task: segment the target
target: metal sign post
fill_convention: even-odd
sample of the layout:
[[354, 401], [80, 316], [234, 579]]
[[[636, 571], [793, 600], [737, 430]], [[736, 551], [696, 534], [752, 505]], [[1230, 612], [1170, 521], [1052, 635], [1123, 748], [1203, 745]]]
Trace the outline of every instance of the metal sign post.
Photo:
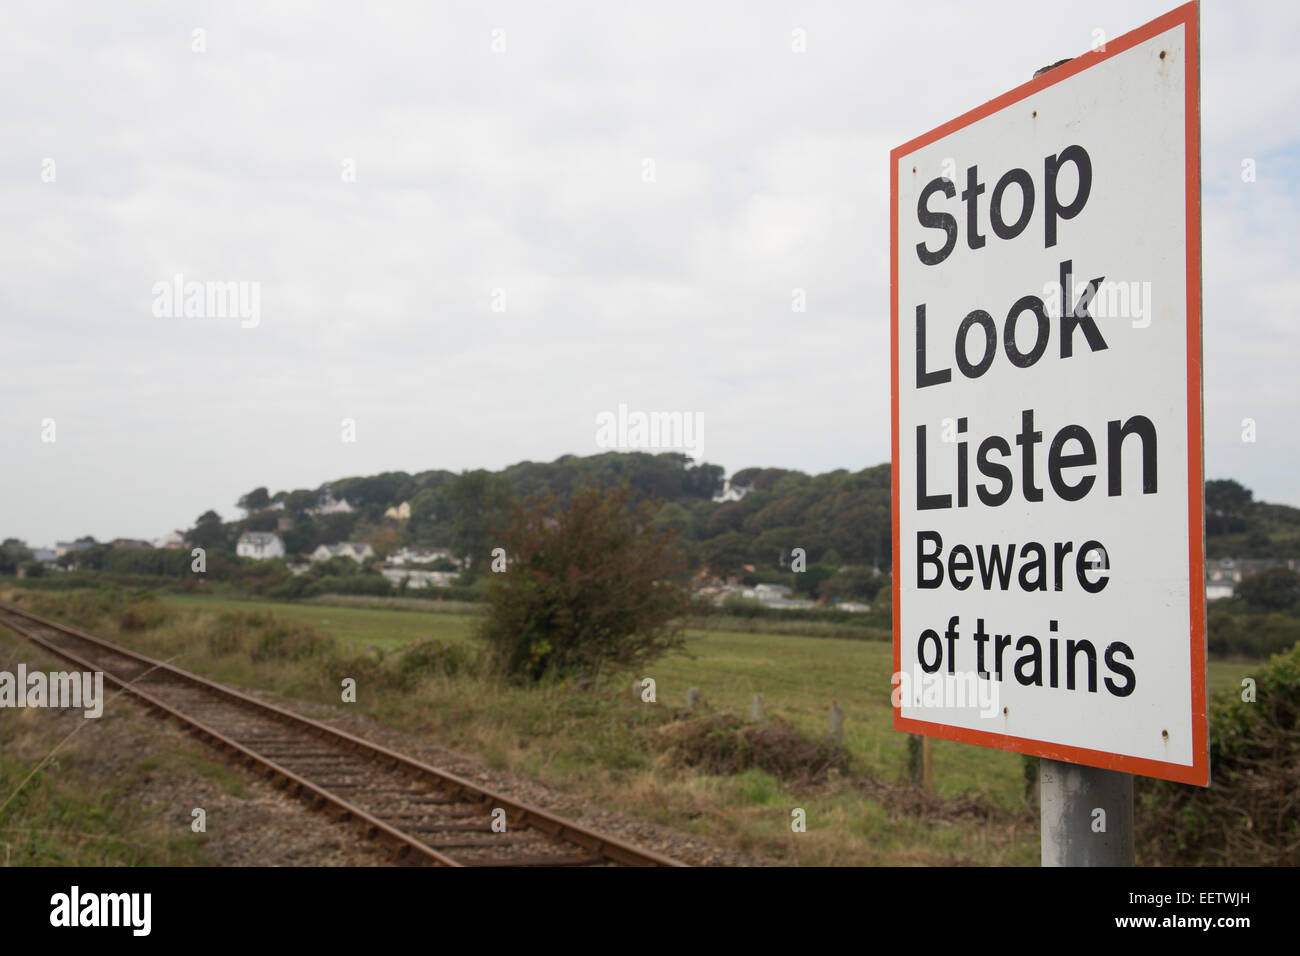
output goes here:
[[1131, 774], [1042, 758], [1039, 762], [1039, 780], [1041, 811], [1041, 864], [1045, 867], [1100, 866], [1133, 866], [1134, 862], [1133, 778]]

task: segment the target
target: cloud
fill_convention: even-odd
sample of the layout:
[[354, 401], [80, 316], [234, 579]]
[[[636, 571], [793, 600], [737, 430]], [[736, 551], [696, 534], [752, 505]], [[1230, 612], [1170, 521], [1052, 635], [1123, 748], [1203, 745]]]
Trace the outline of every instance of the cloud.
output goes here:
[[[981, 4], [727, 3], [465, 5], [140, 4], [131, 11], [53, 3], [13, 10], [0, 41], [0, 73], [13, 95], [0, 110], [1, 328], [6, 373], [0, 381], [1, 530], [41, 544], [78, 534], [157, 535], [254, 487], [314, 486], [335, 476], [398, 469], [496, 467], [522, 459], [594, 453], [594, 415], [616, 405], [703, 413], [708, 457], [733, 469], [760, 464], [816, 471], [888, 460], [888, 149], [1026, 80], [1037, 66], [1089, 48], [1096, 28], [1113, 37], [1165, 11], [1165, 3], [1098, 3], [1083, 11], [1028, 2]], [[1226, 4], [1203, 5], [1207, 472], [1237, 476], [1264, 498], [1300, 503], [1289, 356], [1300, 353], [1293, 317], [1297, 138], [1300, 76], [1287, 70], [1300, 13], [1281, 2], [1242, 15]], [[150, 314], [151, 286], [178, 273], [197, 281], [258, 281], [262, 323], [242, 330], [237, 319], [159, 319]], [[42, 418], [59, 419], [57, 447], [39, 442]], [[1240, 443], [1240, 418], [1259, 420], [1260, 442]], [[357, 418], [358, 443], [339, 443], [340, 418]], [[1241, 158], [1257, 159], [1258, 182], [1240, 182]], [[44, 158], [56, 161], [57, 182], [40, 181]], [[807, 312], [791, 312], [793, 290], [805, 290]], [[793, 30], [803, 30], [808, 52], [792, 52]], [[194, 29], [203, 29], [206, 53], [193, 52]]]

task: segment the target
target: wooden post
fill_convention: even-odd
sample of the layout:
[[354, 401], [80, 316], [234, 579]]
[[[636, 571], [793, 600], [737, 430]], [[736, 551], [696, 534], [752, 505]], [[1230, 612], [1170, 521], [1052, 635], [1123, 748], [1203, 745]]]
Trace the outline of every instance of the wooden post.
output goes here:
[[834, 699], [831, 703], [829, 714], [829, 736], [836, 745], [842, 744], [843, 720], [843, 713], [837, 702]]
[[755, 722], [761, 722], [764, 718], [764, 706], [762, 694], [755, 693], [751, 702], [750, 719]]

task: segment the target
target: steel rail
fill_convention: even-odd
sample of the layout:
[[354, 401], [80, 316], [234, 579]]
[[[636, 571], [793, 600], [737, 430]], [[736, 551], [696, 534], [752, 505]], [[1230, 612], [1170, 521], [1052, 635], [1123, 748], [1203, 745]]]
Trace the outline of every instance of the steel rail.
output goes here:
[[[147, 673], [160, 672], [299, 729], [433, 785], [447, 795], [506, 809], [510, 823], [529, 827], [622, 865], [682, 867], [687, 864], [584, 826], [527, 803], [519, 801], [371, 741], [316, 721], [183, 669], [136, 652], [67, 624], [47, 619], [0, 600], [0, 611], [78, 639], [147, 667]], [[414, 854], [425, 862], [447, 866], [463, 865], [427, 846], [321, 786], [315, 784], [166, 703], [141, 688], [104, 670], [106, 680], [143, 701], [153, 710], [173, 718], [213, 744], [278, 780], [312, 805], [332, 807], [340, 817], [356, 822], [370, 838], [389, 845], [403, 859]], [[35, 644], [90, 671], [104, 668], [9, 621], [0, 621]]]

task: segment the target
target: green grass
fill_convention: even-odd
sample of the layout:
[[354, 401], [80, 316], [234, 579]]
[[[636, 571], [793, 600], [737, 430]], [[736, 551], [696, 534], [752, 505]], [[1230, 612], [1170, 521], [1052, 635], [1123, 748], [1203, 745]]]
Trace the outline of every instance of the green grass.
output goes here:
[[[236, 772], [167, 746], [134, 759], [127, 772], [106, 783], [101, 775], [97, 721], [52, 722], [47, 711], [5, 711], [0, 718], [0, 865], [31, 866], [197, 865], [206, 862], [205, 837], [196, 837], [185, 828], [169, 824], [143, 808], [137, 798], [139, 780], [147, 774], [173, 775], [195, 770], [242, 791], [243, 781]], [[12, 660], [26, 658], [31, 646], [4, 629], [0, 629], [0, 651]]]
[[257, 601], [228, 598], [169, 594], [161, 597], [165, 602], [180, 608], [215, 611], [238, 611], [265, 610], [285, 619], [309, 625], [357, 649], [376, 647], [387, 649], [397, 648], [433, 636], [449, 641], [468, 642], [477, 616], [470, 614], [344, 606], [316, 603]]
[[[450, 676], [425, 672], [402, 684], [400, 648], [431, 637], [461, 647], [474, 647], [477, 615], [380, 606], [335, 606], [172, 595], [162, 598], [174, 612], [154, 628], [123, 629], [124, 605], [99, 594], [70, 592], [59, 599], [87, 628], [152, 654], [236, 685], [265, 688], [303, 700], [339, 706], [339, 674], [357, 678], [358, 710], [394, 727], [477, 757], [490, 767], [523, 774], [604, 805], [738, 847], [799, 863], [1033, 864], [1037, 857], [1037, 831], [1024, 801], [1023, 761], [1018, 754], [940, 740], [933, 741], [934, 788], [942, 804], [919, 810], [898, 795], [906, 764], [907, 736], [894, 730], [889, 697], [893, 650], [888, 642], [786, 635], [742, 630], [689, 630], [686, 649], [594, 691], [565, 683], [523, 689], [470, 672]], [[688, 687], [699, 687], [706, 710], [745, 715], [754, 692], [763, 694], [767, 716], [785, 718], [809, 735], [825, 735], [829, 703], [836, 699], [845, 712], [845, 739], [854, 771], [879, 781], [864, 789], [852, 779], [809, 786], [776, 779], [758, 769], [730, 776], [681, 769], [655, 745], [657, 729], [682, 712]], [[251, 655], [272, 623], [250, 623], [234, 649], [220, 650], [230, 611], [273, 615], [333, 639], [305, 657]], [[1211, 690], [1235, 688], [1259, 664], [1238, 660], [1210, 662]], [[654, 678], [658, 704], [652, 708], [633, 699], [632, 678]], [[791, 834], [790, 813], [796, 807], [807, 812], [807, 833]], [[967, 812], [982, 801], [1000, 808], [996, 820]]]
[[[725, 712], [747, 715], [753, 694], [762, 693], [767, 715], [784, 717], [808, 733], [825, 734], [830, 703], [836, 699], [844, 712], [844, 743], [861, 765], [888, 778], [901, 775], [906, 764], [906, 735], [894, 730], [889, 696], [893, 648], [886, 642], [716, 630], [689, 630], [686, 652], [665, 657], [635, 676], [655, 679], [658, 700], [671, 706], [683, 706], [688, 688], [698, 687], [706, 705]], [[454, 643], [472, 644], [475, 615], [237, 600], [225, 598], [168, 595], [163, 599], [176, 606], [208, 610], [248, 610], [256, 607], [315, 628], [355, 647], [397, 648], [431, 636]], [[1019, 805], [1024, 786], [1021, 758], [1018, 754], [936, 739], [931, 747], [936, 794], [949, 798], [961, 793], [983, 794], [1009, 809]], [[1239, 685], [1254, 665], [1248, 660], [1209, 662], [1208, 681], [1211, 693]]]

